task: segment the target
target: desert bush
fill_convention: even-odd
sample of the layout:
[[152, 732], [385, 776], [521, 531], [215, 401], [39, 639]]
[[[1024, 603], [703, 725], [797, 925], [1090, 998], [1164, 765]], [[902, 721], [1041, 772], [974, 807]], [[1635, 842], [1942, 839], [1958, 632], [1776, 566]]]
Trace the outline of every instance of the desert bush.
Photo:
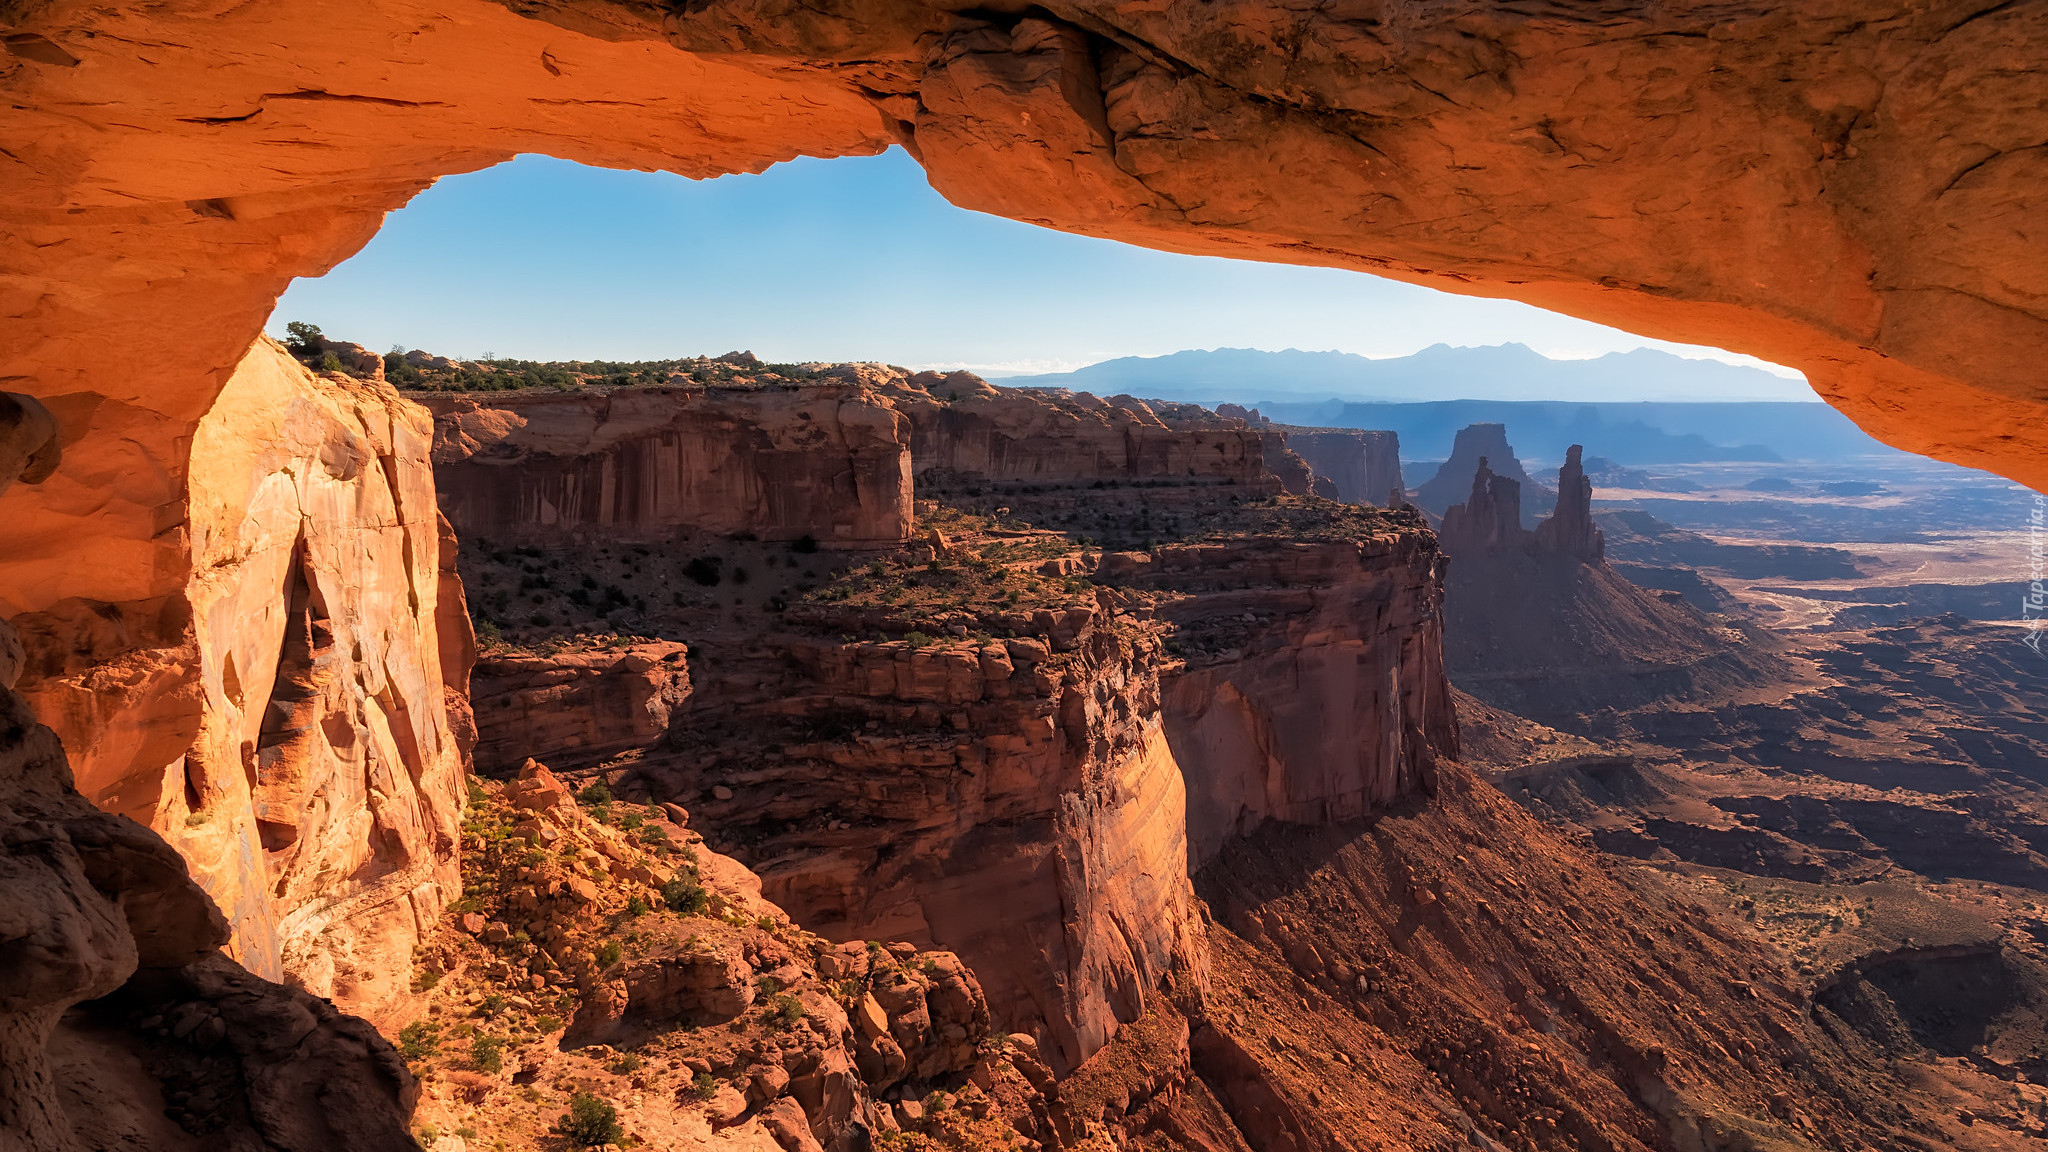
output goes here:
[[402, 1056], [411, 1063], [429, 1059], [438, 1053], [440, 1041], [440, 1025], [425, 1021], [415, 1021], [402, 1028], [399, 1034], [398, 1048]]
[[507, 1042], [506, 1038], [489, 1036], [479, 1032], [472, 1040], [470, 1052], [470, 1063], [476, 1071], [494, 1074], [502, 1070], [502, 1051]]
[[662, 886], [661, 895], [664, 902], [671, 910], [686, 916], [703, 914], [709, 908], [709, 893], [694, 879], [679, 875]]
[[568, 1112], [555, 1124], [554, 1131], [575, 1145], [588, 1148], [620, 1143], [625, 1135], [614, 1106], [590, 1093], [580, 1092], [572, 1096]]

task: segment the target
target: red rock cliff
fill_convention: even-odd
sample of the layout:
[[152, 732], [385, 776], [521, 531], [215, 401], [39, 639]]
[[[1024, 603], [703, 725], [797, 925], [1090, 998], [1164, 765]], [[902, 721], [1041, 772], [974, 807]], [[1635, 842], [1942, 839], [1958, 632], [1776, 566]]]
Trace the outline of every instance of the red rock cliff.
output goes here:
[[898, 412], [861, 387], [832, 384], [753, 391], [654, 388], [553, 395], [524, 393], [426, 396], [438, 422], [433, 458], [443, 506], [460, 535], [504, 543], [571, 540], [665, 541], [682, 529], [789, 541], [805, 535], [831, 547], [875, 547], [907, 539], [910, 514], [908, 430]]
[[478, 662], [471, 677], [472, 705], [479, 736], [473, 759], [478, 773], [505, 774], [520, 767], [528, 757], [543, 756], [556, 768], [585, 767], [630, 749], [650, 747], [666, 737], [670, 720], [690, 694], [687, 648], [678, 642], [650, 641], [616, 647], [598, 646], [555, 653], [491, 652]]
[[[382, 385], [308, 373], [268, 340], [252, 348], [197, 429], [178, 518], [167, 531], [181, 575], [170, 595], [114, 604], [77, 597], [45, 599], [14, 619], [29, 652], [21, 693], [65, 742], [81, 793], [105, 810], [131, 817], [175, 845], [232, 925], [231, 953], [254, 971], [366, 1009], [391, 996], [419, 930], [455, 892], [454, 849], [465, 754], [450, 723], [447, 695], [460, 689], [469, 624], [458, 600], [444, 605], [427, 413]], [[18, 600], [62, 584], [38, 581], [11, 589]]]
[[1356, 819], [1401, 796], [1429, 788], [1438, 756], [1456, 756], [1455, 722], [1441, 655], [1441, 570], [1433, 539], [1424, 533], [1391, 531], [1371, 538], [1300, 543], [1270, 540], [1161, 547], [1154, 555], [1111, 554], [1099, 578], [1119, 585], [1171, 589], [1185, 594], [1161, 607], [1185, 665], [1163, 678], [1163, 727], [1187, 783], [1190, 846], [1198, 868], [1233, 837], [1250, 833], [1269, 819], [1311, 825]]
[[890, 380], [892, 398], [913, 424], [912, 461], [919, 476], [997, 481], [1205, 480], [1255, 484], [1270, 474], [1266, 452], [1280, 440], [1238, 420], [1222, 417], [1198, 406], [1055, 390], [998, 389], [972, 378], [972, 385], [956, 380], [962, 373], [941, 380], [925, 373], [905, 381]]
[[1287, 446], [1301, 456], [1319, 476], [1328, 478], [1336, 486], [1336, 497], [1350, 502], [1389, 506], [1390, 497], [1405, 489], [1400, 468], [1398, 435], [1394, 432], [1290, 427], [1284, 429]]

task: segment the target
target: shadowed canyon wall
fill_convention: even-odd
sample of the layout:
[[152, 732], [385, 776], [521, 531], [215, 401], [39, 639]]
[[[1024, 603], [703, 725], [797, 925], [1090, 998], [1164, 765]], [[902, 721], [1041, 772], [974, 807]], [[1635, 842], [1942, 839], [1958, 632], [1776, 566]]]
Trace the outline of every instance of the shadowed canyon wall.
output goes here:
[[366, 1010], [395, 994], [414, 940], [453, 894], [464, 750], [451, 724], [463, 716], [469, 624], [457, 588], [447, 590], [439, 566], [442, 538], [429, 463], [432, 418], [385, 386], [307, 372], [267, 339], [254, 347], [196, 429], [177, 539], [187, 548], [182, 585], [167, 596], [122, 604], [69, 597], [13, 619], [28, 652], [19, 692], [64, 741], [81, 793], [105, 810], [130, 817], [173, 844], [230, 921], [232, 954], [250, 969]]
[[1311, 466], [1317, 475], [1331, 480], [1341, 500], [1387, 506], [1403, 502], [1392, 498], [1405, 491], [1400, 468], [1398, 435], [1390, 431], [1285, 427], [1286, 444]]
[[1431, 785], [1437, 756], [1456, 756], [1455, 722], [1441, 659], [1441, 574], [1433, 541], [1412, 531], [1365, 541], [1298, 543], [1264, 540], [1235, 545], [1171, 546], [1105, 573], [1112, 582], [1194, 593], [1163, 609], [1187, 663], [1164, 681], [1164, 727], [1189, 786], [1188, 835], [1197, 867], [1213, 858], [1228, 839], [1253, 832], [1268, 820], [1317, 825], [1350, 820]]

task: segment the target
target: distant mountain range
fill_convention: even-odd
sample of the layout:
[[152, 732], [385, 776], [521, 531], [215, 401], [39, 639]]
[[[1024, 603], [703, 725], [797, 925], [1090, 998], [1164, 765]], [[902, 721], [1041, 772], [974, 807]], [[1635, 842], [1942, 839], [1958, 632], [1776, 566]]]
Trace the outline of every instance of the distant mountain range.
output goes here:
[[1349, 353], [1227, 348], [1183, 351], [1164, 356], [1116, 358], [1069, 372], [1003, 378], [1004, 385], [1065, 387], [1105, 396], [1120, 394], [1200, 403], [1327, 399], [1392, 402], [1452, 400], [1693, 401], [1819, 401], [1804, 383], [1757, 369], [1643, 349], [1580, 360], [1550, 359], [1519, 343], [1477, 347], [1434, 345], [1406, 358], [1373, 359]]

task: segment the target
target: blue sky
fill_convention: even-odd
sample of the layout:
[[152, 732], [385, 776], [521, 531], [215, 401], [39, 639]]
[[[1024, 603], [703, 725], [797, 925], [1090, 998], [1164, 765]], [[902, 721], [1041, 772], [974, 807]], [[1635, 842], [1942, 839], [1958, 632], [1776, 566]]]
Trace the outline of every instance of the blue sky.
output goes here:
[[395, 213], [368, 247], [323, 278], [296, 280], [281, 299], [270, 328], [280, 335], [287, 320], [313, 321], [331, 336], [383, 350], [396, 343], [463, 358], [651, 359], [748, 349], [774, 361], [862, 360], [1001, 373], [1066, 370], [1113, 357], [1218, 347], [1332, 349], [1376, 357], [1407, 355], [1432, 344], [1479, 345], [1518, 341], [1550, 356], [1583, 357], [1644, 346], [1752, 364], [1746, 357], [1654, 341], [1515, 303], [1456, 296], [1350, 272], [1167, 254], [1058, 232], [953, 207], [929, 188], [915, 162], [898, 148], [878, 157], [792, 161], [761, 174], [692, 181], [668, 174], [610, 171], [530, 155], [479, 173], [447, 177]]

